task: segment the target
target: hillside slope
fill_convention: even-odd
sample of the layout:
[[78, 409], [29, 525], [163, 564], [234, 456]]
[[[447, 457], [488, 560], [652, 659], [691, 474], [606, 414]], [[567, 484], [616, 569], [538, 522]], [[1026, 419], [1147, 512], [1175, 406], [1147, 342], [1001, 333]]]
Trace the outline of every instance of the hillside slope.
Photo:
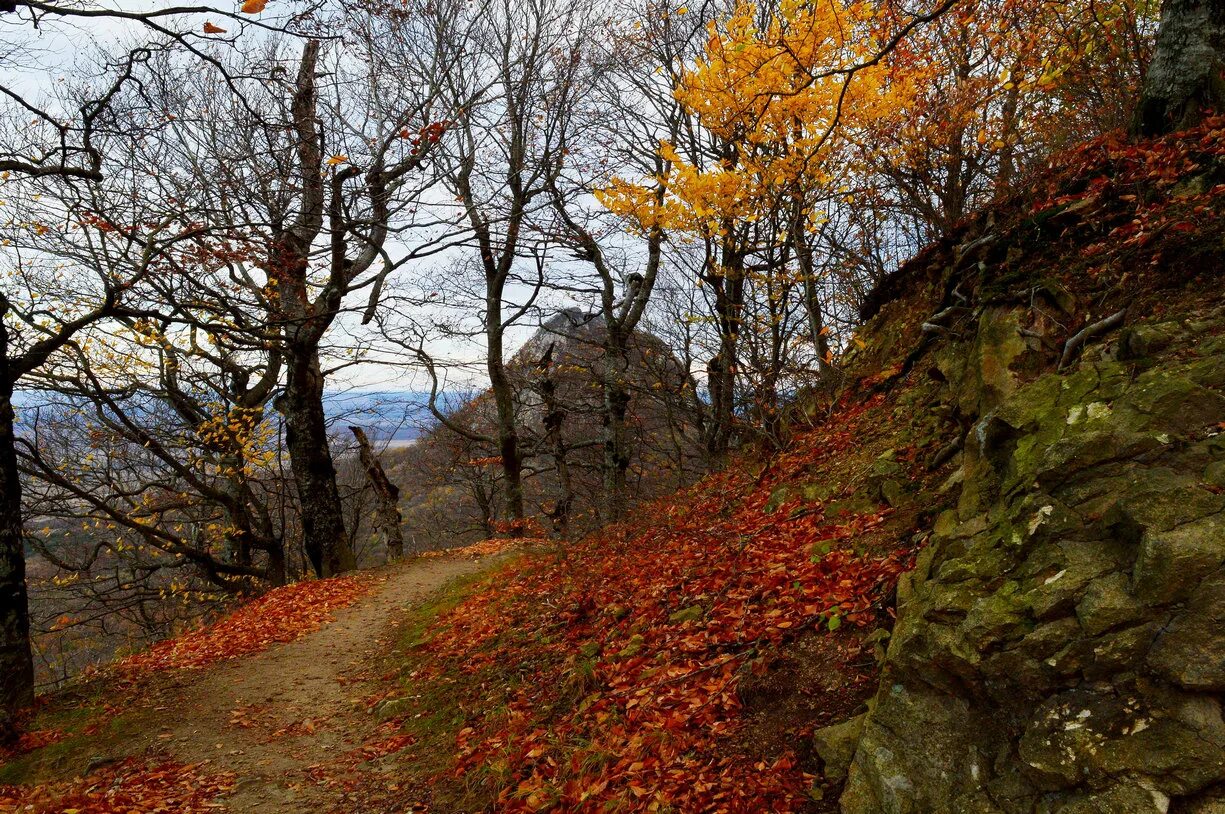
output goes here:
[[1225, 778], [1225, 730], [1217, 693], [1225, 689], [1225, 639], [1220, 632], [1225, 555], [1225, 316], [1221, 295], [1225, 122], [1214, 121], [1197, 130], [1138, 147], [1108, 138], [1064, 156], [1030, 190], [983, 213], [903, 268], [876, 293], [846, 366], [848, 386], [833, 403], [796, 406], [790, 449], [769, 459], [746, 455], [715, 476], [577, 544], [521, 561], [405, 643], [399, 719], [441, 758], [404, 768], [431, 786], [435, 811], [834, 811], [913, 812], [1217, 811], [1204, 801]]
[[[526, 551], [494, 566], [415, 559], [379, 573], [281, 587], [212, 625], [133, 656], [35, 713], [17, 752], [0, 756], [0, 810], [255, 811], [827, 812], [909, 814], [1221, 814], [1225, 805], [1225, 385], [1225, 119], [1199, 129], [1140, 146], [1105, 139], [1066, 155], [1028, 191], [983, 213], [909, 263], [876, 292], [844, 365], [844, 390], [795, 405], [788, 417], [793, 440], [781, 454], [745, 453], [721, 472], [571, 546], [528, 540]], [[422, 604], [422, 591], [449, 574], [487, 572]]]
[[[939, 279], [942, 290], [966, 294], [964, 303], [947, 295], [937, 308], [964, 306], [910, 369], [942, 383], [934, 409], [951, 411], [965, 431], [955, 506], [939, 515], [914, 570], [898, 586], [898, 615], [877, 694], [866, 717], [842, 805], [845, 812], [1204, 812], [1225, 810], [1225, 730], [1220, 703], [1225, 684], [1225, 432], [1225, 310], [1221, 306], [1222, 136], [1219, 123], [1142, 149], [1108, 144], [1081, 149], [1071, 175], [1055, 179], [1062, 194], [1031, 208], [997, 211], [965, 236], [983, 245], [975, 271], [937, 254], [909, 273]], [[881, 324], [906, 305], [898, 299], [875, 319]]]
[[381, 698], [381, 658], [405, 610], [438, 600], [438, 593], [487, 567], [478, 549], [455, 555], [407, 560], [354, 576], [300, 582], [270, 591], [215, 621], [117, 661], [97, 673], [43, 698], [26, 720], [26, 730], [15, 747], [0, 752], [0, 811], [36, 814], [155, 814], [206, 814], [220, 809], [247, 814], [355, 810], [355, 800], [367, 811], [413, 811], [412, 791], [387, 782], [381, 768], [389, 756], [412, 746], [412, 740], [370, 713]]

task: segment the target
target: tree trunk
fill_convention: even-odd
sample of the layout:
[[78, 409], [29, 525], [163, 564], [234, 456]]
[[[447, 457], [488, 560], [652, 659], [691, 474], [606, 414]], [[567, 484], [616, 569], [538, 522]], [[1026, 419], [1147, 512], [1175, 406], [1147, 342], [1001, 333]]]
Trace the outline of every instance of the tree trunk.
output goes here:
[[368, 482], [376, 495], [375, 525], [381, 541], [386, 545], [388, 562], [402, 557], [404, 552], [402, 529], [402, 517], [399, 507], [400, 489], [389, 480], [365, 433], [359, 426], [349, 427], [358, 443], [360, 460], [366, 472]]
[[265, 579], [275, 587], [286, 584], [285, 560], [282, 540], [273, 529], [266, 512], [252, 508], [256, 501], [251, 492], [249, 477], [242, 454], [236, 454], [222, 458], [221, 467], [233, 473], [226, 476], [223, 489], [231, 503], [224, 507], [228, 521], [227, 543], [231, 561], [244, 566], [253, 565], [253, 551], [264, 551], [268, 557], [265, 567]]
[[[13, 386], [6, 370], [0, 368], [0, 743], [15, 738], [15, 714], [34, 701], [34, 675], [30, 636], [30, 623], [25, 573], [21, 495], [15, 448], [15, 418], [12, 403]], [[7, 368], [7, 360], [0, 354], [0, 364]], [[0, 334], [0, 346], [7, 337]]]
[[267, 570], [267, 579], [272, 586], [277, 587], [287, 584], [288, 579], [287, 566], [284, 549], [279, 540], [276, 545], [270, 546], [267, 550], [268, 559]]
[[801, 209], [794, 214], [790, 228], [792, 242], [802, 279], [804, 308], [808, 319], [809, 332], [817, 354], [819, 376], [822, 381], [826, 380], [832, 371], [832, 356], [820, 296], [820, 287], [811, 245], [805, 238], [806, 231], [803, 213]]
[[628, 365], [624, 343], [618, 343], [607, 350], [604, 380], [604, 392], [603, 439], [604, 443], [603, 478], [606, 522], [617, 522], [624, 516], [626, 505], [626, 490], [627, 472], [631, 458], [626, 431], [626, 420], [630, 398], [626, 388], [626, 380]]
[[539, 376], [535, 386], [544, 407], [543, 425], [552, 453], [559, 484], [560, 495], [548, 514], [552, 521], [555, 533], [563, 539], [568, 536], [570, 512], [574, 495], [568, 460], [568, 452], [562, 430], [567, 412], [558, 402], [556, 396], [556, 383], [553, 378], [551, 358], [555, 345], [551, 345], [537, 365]]
[[482, 482], [477, 481], [470, 484], [470, 490], [480, 512], [483, 526], [483, 533], [482, 538], [486, 540], [492, 539], [495, 535], [494, 531], [496, 516], [493, 499]]
[[715, 307], [720, 337], [719, 351], [708, 363], [707, 371], [712, 420], [707, 441], [708, 452], [717, 458], [726, 453], [730, 446], [735, 420], [735, 390], [738, 356], [738, 346], [744, 291], [743, 259], [725, 252], [725, 270], [713, 280], [715, 284]]
[[503, 361], [503, 340], [501, 328], [501, 306], [499, 295], [490, 292], [487, 315], [491, 327], [488, 332], [488, 351], [487, 368], [496, 407], [499, 451], [505, 482], [505, 498], [511, 537], [519, 537], [524, 533], [523, 524], [525, 515], [522, 482], [522, 460], [515, 413], [513, 388]]
[[523, 532], [522, 524], [525, 514], [522, 480], [522, 462], [517, 431], [514, 418], [513, 394], [509, 383], [504, 375], [494, 384], [495, 402], [497, 406], [499, 451], [505, 480], [505, 499], [508, 519], [511, 524], [508, 536], [515, 537], [521, 536]]
[[285, 419], [287, 448], [300, 503], [305, 550], [315, 572], [319, 577], [329, 577], [355, 568], [354, 556], [346, 535], [341, 502], [328, 441], [323, 404], [323, 379], [317, 349], [290, 346], [288, 350], [289, 362], [285, 395], [279, 400], [278, 407]]
[[1225, 4], [1219, 0], [1164, 0], [1155, 51], [1147, 72], [1133, 123], [1133, 134], [1142, 137], [1155, 136], [1194, 126], [1208, 115], [1225, 110]]

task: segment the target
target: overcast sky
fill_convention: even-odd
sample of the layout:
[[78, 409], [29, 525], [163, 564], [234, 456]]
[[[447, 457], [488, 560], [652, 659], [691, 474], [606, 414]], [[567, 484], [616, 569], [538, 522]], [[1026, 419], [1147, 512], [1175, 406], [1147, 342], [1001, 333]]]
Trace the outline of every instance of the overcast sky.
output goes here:
[[[76, 74], [97, 75], [105, 53], [117, 53], [150, 37], [149, 29], [136, 22], [105, 18], [82, 20], [45, 16], [35, 28], [25, 8], [16, 14], [0, 14], [0, 79], [6, 87], [41, 105], [53, 105], [57, 87]], [[370, 389], [428, 389], [428, 381], [422, 373], [401, 365], [370, 364], [346, 368], [335, 376], [334, 386]], [[448, 372], [448, 387], [468, 392], [485, 384], [481, 361], [483, 345], [475, 341], [440, 341], [430, 347], [442, 359], [463, 364]], [[401, 269], [396, 284], [403, 289], [419, 289], [438, 274], [454, 273], [468, 249], [457, 249], [430, 259], [412, 262]], [[206, 13], [180, 16], [166, 26], [198, 33], [202, 42], [205, 21], [224, 26], [231, 34], [240, 32], [241, 25], [220, 15]], [[372, 330], [362, 327], [354, 314], [343, 315], [337, 323], [330, 344], [343, 344], [352, 340], [371, 342]], [[88, 0], [77, 7], [137, 11], [186, 5], [150, 0], [132, 0], [123, 3]], [[282, 0], [271, 0], [267, 11], [252, 18], [276, 24], [290, 5]], [[512, 333], [511, 352], [535, 331], [537, 320], [533, 319]], [[375, 349], [372, 356], [401, 364], [406, 356], [387, 349]], [[442, 316], [456, 317], [454, 312], [446, 314], [419, 310], [413, 316], [427, 321]], [[213, 7], [238, 14], [240, 3], [219, 3]], [[554, 296], [551, 303], [562, 306], [573, 304], [572, 298]], [[346, 304], [360, 310], [365, 291]], [[409, 250], [407, 244], [389, 245], [392, 255]], [[241, 34], [248, 38], [263, 36], [258, 30], [249, 28]], [[558, 257], [555, 262], [568, 263], [564, 257]]]

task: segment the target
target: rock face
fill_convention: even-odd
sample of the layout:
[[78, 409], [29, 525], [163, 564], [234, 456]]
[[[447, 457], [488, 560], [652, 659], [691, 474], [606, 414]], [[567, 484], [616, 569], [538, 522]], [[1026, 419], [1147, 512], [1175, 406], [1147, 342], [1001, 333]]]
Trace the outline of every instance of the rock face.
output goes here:
[[813, 740], [814, 749], [822, 761], [823, 767], [822, 772], [825, 777], [836, 781], [845, 778], [862, 732], [864, 716], [860, 715], [841, 723], [821, 729], [814, 733]]
[[883, 667], [881, 686], [864, 723], [841, 804], [846, 814], [1087, 814], [1091, 812], [1225, 812], [1225, 432], [1225, 314], [1219, 311], [1190, 319], [1135, 326], [1069, 371], [1022, 376], [1028, 337], [1017, 311], [984, 315], [973, 336], [959, 343], [964, 364], [939, 356], [945, 403], [967, 418], [957, 508], [942, 513], [914, 571], [898, 587], [898, 617]]

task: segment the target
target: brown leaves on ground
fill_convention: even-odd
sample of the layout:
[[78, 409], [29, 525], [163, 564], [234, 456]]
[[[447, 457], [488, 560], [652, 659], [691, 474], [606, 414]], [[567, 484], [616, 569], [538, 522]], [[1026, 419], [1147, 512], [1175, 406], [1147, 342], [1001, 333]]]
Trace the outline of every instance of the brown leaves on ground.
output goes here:
[[351, 577], [336, 577], [330, 579], [301, 582], [275, 589], [239, 607], [235, 612], [208, 626], [156, 644], [148, 651], [125, 658], [117, 665], [122, 672], [133, 674], [162, 670], [199, 668], [213, 663], [259, 652], [276, 643], [292, 641], [319, 628], [330, 619], [333, 611], [349, 606], [371, 590], [370, 583]]
[[62, 740], [65, 736], [64, 732], [58, 729], [41, 729], [21, 732], [16, 742], [6, 747], [0, 747], [0, 764], [12, 759], [17, 756], [39, 749]]
[[880, 508], [849, 512], [816, 500], [769, 505], [773, 490], [844, 458], [882, 417], [883, 398], [843, 406], [836, 421], [800, 440], [757, 477], [737, 466], [640, 512], [636, 522], [609, 527], [556, 556], [538, 558], [499, 578], [434, 624], [407, 687], [428, 697], [431, 685], [462, 697], [468, 720], [458, 733], [454, 772], [467, 787], [487, 787], [498, 812], [557, 810], [570, 812], [631, 811], [787, 812], [802, 810], [813, 782], [790, 749], [766, 758], [746, 754], [737, 735], [745, 723], [739, 685], [756, 660], [808, 631], [851, 629], [875, 623], [898, 575], [911, 564], [911, 550], [862, 543], [877, 536], [891, 510]]
[[[1133, 142], [1120, 133], [1113, 133], [1068, 151], [1052, 159], [1057, 169], [1045, 182], [1047, 196], [1034, 203], [1031, 211], [1040, 217], [1062, 218], [1065, 224], [1092, 223], [1101, 239], [1083, 242], [1081, 254], [1095, 264], [1090, 273], [1098, 273], [1113, 261], [1126, 258], [1164, 236], [1176, 241], [1170, 246], [1185, 247], [1186, 235], [1216, 229], [1224, 188], [1216, 168], [1225, 156], [1225, 116], [1207, 120], [1197, 128], [1150, 141]], [[1149, 257], [1152, 264], [1160, 263], [1159, 252]]]
[[233, 774], [209, 772], [203, 763], [186, 765], [170, 762], [146, 763], [133, 757], [82, 778], [44, 786], [0, 786], [0, 811], [17, 811], [42, 814], [202, 814], [224, 808], [214, 800], [232, 788], [235, 780]]
[[465, 547], [425, 552], [420, 556], [429, 557], [462, 557], [472, 559], [499, 554], [518, 546], [542, 541], [538, 539], [532, 539], [520, 538], [514, 539], [492, 538]]

